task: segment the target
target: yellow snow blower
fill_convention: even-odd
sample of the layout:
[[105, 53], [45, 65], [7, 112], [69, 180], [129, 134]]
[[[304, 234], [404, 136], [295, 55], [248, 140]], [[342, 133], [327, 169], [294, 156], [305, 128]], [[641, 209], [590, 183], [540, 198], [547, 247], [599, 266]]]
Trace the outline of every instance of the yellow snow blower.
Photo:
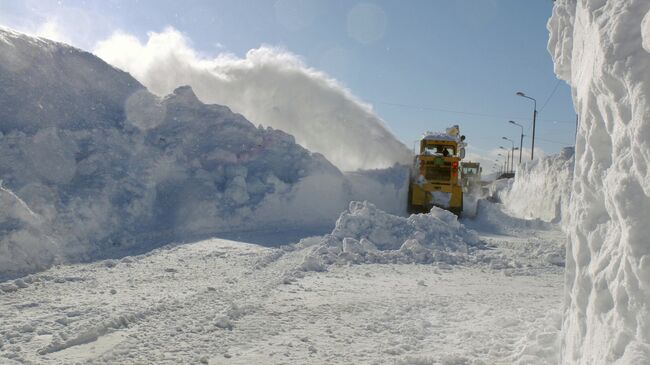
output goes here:
[[461, 214], [463, 207], [463, 191], [459, 177], [459, 164], [464, 155], [464, 136], [459, 136], [458, 126], [453, 126], [444, 133], [438, 133], [426, 132], [420, 141], [419, 152], [415, 157], [411, 170], [408, 201], [408, 207], [409, 213], [427, 213], [434, 206], [446, 209], [457, 215]]

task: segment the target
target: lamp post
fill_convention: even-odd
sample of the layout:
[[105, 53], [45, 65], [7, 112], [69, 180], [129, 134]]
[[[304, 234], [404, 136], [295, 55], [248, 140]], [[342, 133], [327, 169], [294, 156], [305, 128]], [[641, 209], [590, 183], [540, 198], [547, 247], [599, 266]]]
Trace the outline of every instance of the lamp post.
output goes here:
[[524, 134], [523, 131], [523, 126], [511, 120], [511, 121], [508, 122], [521, 128], [520, 146], [519, 149], [519, 164], [521, 164], [522, 157], [523, 141]]
[[[505, 173], [505, 160], [506, 162], [505, 158], [503, 162], [501, 165], [501, 169], [500, 173]], [[500, 153], [496, 154], [501, 157], [505, 157]], [[501, 163], [501, 161], [498, 162]]]
[[532, 100], [533, 100], [534, 104], [533, 121], [532, 141], [531, 156], [531, 160], [533, 160], [534, 154], [535, 133], [536, 117], [537, 113], [536, 108], [536, 99], [533, 98], [526, 95], [522, 92], [517, 92], [516, 95]]
[[511, 166], [511, 172], [514, 172], [514, 153], [515, 149], [514, 145], [514, 141], [506, 137], [502, 137], [502, 139], [506, 140], [511, 142], [512, 146], [511, 148], [512, 154], [511, 163], [510, 168]]
[[494, 160], [495, 162], [495, 166], [499, 167], [498, 168], [498, 172], [501, 173], [501, 167], [502, 169], [501, 161], [498, 160], [500, 159], [496, 159]]
[[510, 165], [510, 154], [509, 150], [502, 146], [498, 146], [502, 149], [506, 151], [506, 158], [505, 169], [505, 173], [508, 173], [508, 169]]

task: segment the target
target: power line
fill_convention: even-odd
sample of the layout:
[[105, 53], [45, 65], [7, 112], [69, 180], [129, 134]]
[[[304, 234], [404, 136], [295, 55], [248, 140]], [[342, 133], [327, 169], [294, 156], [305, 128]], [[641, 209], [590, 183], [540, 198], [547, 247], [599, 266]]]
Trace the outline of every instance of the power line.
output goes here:
[[564, 146], [572, 146], [576, 143], [567, 143], [559, 141], [552, 140], [541, 138], [536, 136], [536, 140], [538, 140], [546, 142]]
[[[517, 120], [526, 119], [529, 117], [517, 117], [500, 115], [496, 115], [483, 113], [463, 111], [454, 110], [434, 107], [418, 105], [397, 103], [391, 102], [373, 100], [369, 100], [371, 103], [384, 105], [398, 107], [414, 109], [442, 112], [456, 114], [478, 116], [498, 119], [509, 120]], [[546, 121], [551, 121], [565, 123], [576, 123], [573, 121], [565, 121], [551, 120], [547, 119]]]
[[551, 93], [546, 100], [541, 108], [540, 107], [539, 113], [541, 113], [553, 96], [558, 88], [558, 87], [560, 84], [561, 80], [558, 79], [555, 86], [552, 91]]

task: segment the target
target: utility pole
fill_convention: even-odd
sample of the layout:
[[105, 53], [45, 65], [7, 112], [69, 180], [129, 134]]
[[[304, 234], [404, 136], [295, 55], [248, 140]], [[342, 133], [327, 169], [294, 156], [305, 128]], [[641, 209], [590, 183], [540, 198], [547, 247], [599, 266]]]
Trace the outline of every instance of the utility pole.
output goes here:
[[502, 146], [500, 146], [498, 147], [505, 151], [506, 155], [505, 167], [504, 172], [507, 174], [510, 167], [510, 151], [506, 148]]
[[511, 157], [510, 171], [513, 172], [514, 172], [514, 153], [515, 149], [514, 145], [514, 141], [506, 137], [502, 137], [502, 139], [506, 140], [510, 142], [511, 142], [511, 153], [512, 159]]
[[511, 120], [511, 121], [508, 122], [521, 128], [520, 142], [519, 153], [519, 164], [521, 164], [522, 157], [523, 143], [523, 139], [524, 135], [523, 131], [523, 127], [522, 125]]
[[519, 96], [532, 100], [533, 100], [534, 104], [533, 121], [532, 143], [531, 154], [531, 160], [533, 160], [534, 154], [535, 135], [536, 117], [537, 113], [536, 108], [536, 99], [533, 98], [526, 95], [522, 92], [517, 92], [516, 95]]

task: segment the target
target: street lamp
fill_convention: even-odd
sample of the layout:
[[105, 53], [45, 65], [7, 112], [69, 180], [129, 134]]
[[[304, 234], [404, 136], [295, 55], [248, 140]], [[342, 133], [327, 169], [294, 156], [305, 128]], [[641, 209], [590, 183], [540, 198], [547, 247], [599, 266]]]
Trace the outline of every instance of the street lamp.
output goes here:
[[511, 121], [508, 122], [521, 128], [520, 146], [519, 149], [519, 164], [521, 164], [522, 157], [523, 141], [524, 134], [523, 131], [523, 126], [511, 120]]
[[507, 174], [510, 164], [510, 151], [506, 148], [502, 146], [498, 146], [502, 149], [506, 151], [506, 160], [505, 171]]
[[536, 117], [537, 113], [536, 108], [536, 99], [533, 98], [526, 95], [522, 92], [517, 92], [516, 95], [532, 100], [533, 100], [534, 104], [533, 121], [532, 141], [531, 156], [531, 160], [533, 160], [534, 153], [535, 133]]
[[[498, 161], [501, 165], [501, 173], [505, 173], [506, 158], [505, 160], [504, 158], [502, 165], [501, 162], [502, 161]], [[504, 156], [500, 153], [496, 154], [501, 157], [506, 157]]]
[[502, 139], [506, 140], [511, 142], [512, 146], [511, 149], [512, 153], [511, 164], [511, 172], [514, 172], [514, 152], [515, 148], [514, 145], [514, 141], [506, 137], [502, 137]]

